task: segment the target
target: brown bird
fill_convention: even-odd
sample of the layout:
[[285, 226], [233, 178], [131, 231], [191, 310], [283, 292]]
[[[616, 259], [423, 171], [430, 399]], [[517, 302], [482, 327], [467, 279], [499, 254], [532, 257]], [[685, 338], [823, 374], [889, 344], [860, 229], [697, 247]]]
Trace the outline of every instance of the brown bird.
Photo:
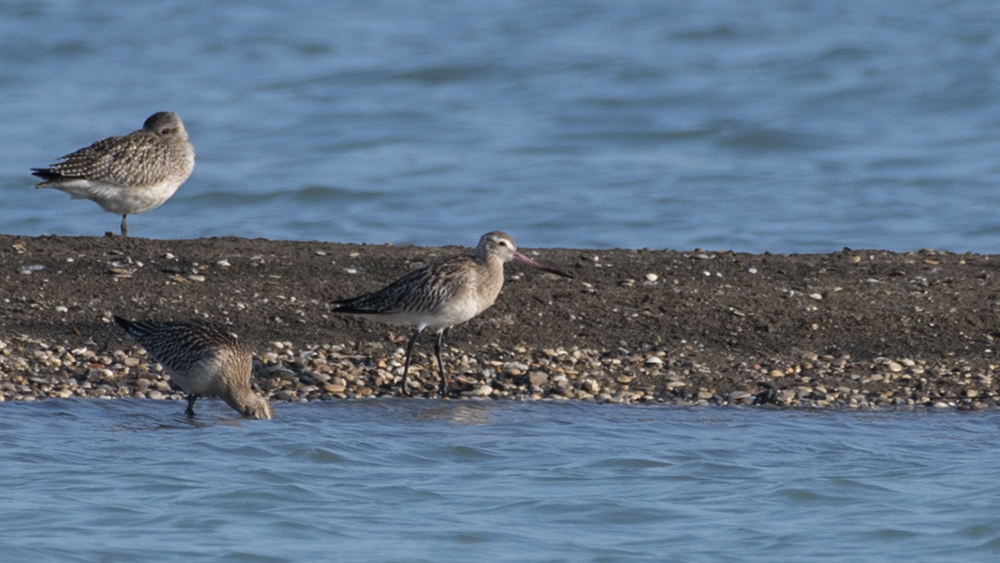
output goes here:
[[502, 288], [504, 280], [504, 264], [512, 260], [564, 277], [572, 277], [567, 274], [544, 266], [517, 252], [513, 238], [504, 232], [494, 231], [482, 235], [473, 255], [464, 254], [452, 257], [421, 267], [377, 291], [335, 302], [338, 306], [332, 312], [370, 317], [389, 324], [416, 327], [415, 331], [407, 343], [403, 377], [403, 392], [408, 393], [407, 380], [412, 351], [417, 336], [426, 328], [438, 331], [434, 349], [440, 375], [440, 392], [444, 397], [449, 391], [440, 351], [445, 332], [453, 326], [469, 321], [493, 305]]
[[131, 338], [143, 346], [156, 361], [161, 364], [170, 376], [188, 395], [187, 415], [193, 418], [195, 401], [202, 396], [212, 396], [220, 398], [244, 417], [259, 419], [274, 419], [274, 411], [269, 402], [252, 391], [250, 387], [252, 364], [251, 353], [237, 339], [235, 335], [199, 321], [187, 322], [131, 321], [115, 315], [114, 321]]

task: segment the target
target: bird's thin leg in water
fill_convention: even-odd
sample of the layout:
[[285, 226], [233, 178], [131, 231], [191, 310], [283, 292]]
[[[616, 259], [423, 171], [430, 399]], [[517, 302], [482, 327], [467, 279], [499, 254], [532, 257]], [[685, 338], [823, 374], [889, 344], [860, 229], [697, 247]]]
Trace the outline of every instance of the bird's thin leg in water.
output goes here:
[[198, 395], [193, 394], [189, 394], [187, 398], [188, 400], [188, 406], [185, 412], [188, 417], [194, 417], [195, 415], [193, 407], [198, 397]]

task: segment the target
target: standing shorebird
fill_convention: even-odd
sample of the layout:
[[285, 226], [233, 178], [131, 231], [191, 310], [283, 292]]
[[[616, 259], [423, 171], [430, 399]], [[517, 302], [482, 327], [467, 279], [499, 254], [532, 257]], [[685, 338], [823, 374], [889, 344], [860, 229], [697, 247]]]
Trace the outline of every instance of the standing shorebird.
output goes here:
[[127, 215], [141, 213], [157, 207], [170, 198], [192, 173], [195, 157], [194, 150], [188, 139], [188, 135], [180, 118], [174, 112], [158, 112], [149, 117], [140, 129], [125, 135], [106, 138], [60, 158], [58, 162], [47, 168], [34, 168], [31, 173], [43, 180], [36, 188], [52, 187], [67, 192], [75, 199], [89, 199], [100, 205], [105, 211], [122, 215], [121, 234], [127, 236]]
[[273, 419], [274, 411], [269, 402], [252, 391], [250, 387], [252, 360], [250, 351], [240, 344], [235, 335], [201, 322], [130, 321], [115, 315], [114, 321], [131, 338], [143, 346], [156, 361], [161, 364], [174, 381], [188, 394], [188, 406], [185, 412], [190, 417], [194, 416], [193, 405], [200, 396], [212, 396], [220, 398], [244, 417], [259, 419]]
[[566, 278], [570, 275], [546, 267], [517, 252], [513, 238], [504, 232], [494, 231], [482, 235], [473, 255], [462, 254], [426, 265], [399, 279], [378, 291], [334, 302], [338, 305], [332, 312], [372, 317], [389, 324], [417, 327], [407, 344], [403, 377], [403, 392], [408, 394], [407, 379], [413, 346], [418, 335], [426, 328], [438, 331], [434, 349], [440, 376], [440, 390], [442, 397], [448, 394], [448, 386], [440, 351], [445, 332], [453, 326], [470, 320], [492, 306], [502, 288], [504, 280], [504, 263], [514, 260]]

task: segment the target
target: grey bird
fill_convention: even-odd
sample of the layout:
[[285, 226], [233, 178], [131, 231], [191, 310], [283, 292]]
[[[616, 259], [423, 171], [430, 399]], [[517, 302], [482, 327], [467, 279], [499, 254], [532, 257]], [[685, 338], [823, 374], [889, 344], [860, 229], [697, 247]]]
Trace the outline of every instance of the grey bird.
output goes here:
[[31, 174], [42, 179], [36, 188], [55, 188], [68, 193], [75, 199], [91, 199], [108, 212], [122, 215], [121, 235], [128, 236], [127, 216], [156, 208], [170, 198], [192, 173], [195, 159], [194, 151], [181, 119], [174, 112], [158, 112], [149, 117], [140, 129], [125, 135], [106, 138], [62, 157], [48, 168], [33, 168]]
[[269, 402], [252, 391], [250, 387], [252, 367], [252, 357], [250, 351], [241, 344], [235, 335], [200, 321], [182, 322], [130, 321], [116, 315], [113, 320], [128, 336], [143, 346], [152, 357], [163, 366], [174, 382], [188, 394], [186, 414], [193, 418], [195, 401], [202, 396], [220, 398], [244, 417], [259, 419], [274, 419], [274, 411]]

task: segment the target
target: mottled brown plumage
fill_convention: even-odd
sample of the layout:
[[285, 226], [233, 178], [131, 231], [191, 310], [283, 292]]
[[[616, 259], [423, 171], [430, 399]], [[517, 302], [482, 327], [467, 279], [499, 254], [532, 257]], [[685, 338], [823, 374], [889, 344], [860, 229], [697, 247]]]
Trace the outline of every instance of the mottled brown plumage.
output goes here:
[[417, 269], [380, 290], [352, 298], [337, 301], [333, 312], [371, 317], [389, 324], [412, 326], [416, 328], [407, 345], [404, 368], [403, 391], [407, 394], [407, 377], [413, 346], [418, 335], [426, 328], [437, 330], [435, 353], [441, 380], [440, 389], [442, 396], [447, 395], [448, 387], [440, 352], [444, 333], [452, 326], [466, 322], [492, 306], [502, 288], [504, 280], [504, 263], [514, 260], [562, 276], [569, 275], [545, 267], [517, 252], [513, 238], [506, 233], [495, 231], [482, 235], [474, 254], [454, 256]]
[[167, 372], [171, 377], [188, 395], [187, 416], [194, 416], [193, 406], [199, 396], [212, 396], [220, 398], [242, 415], [249, 418], [273, 419], [273, 409], [267, 400], [255, 394], [250, 387], [252, 364], [251, 353], [240, 343], [235, 335], [201, 322], [131, 321], [115, 316], [115, 323], [146, 350]]
[[70, 193], [74, 199], [89, 199], [99, 204], [105, 211], [122, 215], [121, 230], [123, 236], [127, 236], [127, 215], [144, 212], [159, 206], [172, 196], [191, 174], [194, 166], [194, 151], [181, 119], [174, 112], [160, 112], [148, 117], [142, 128], [125, 135], [106, 138], [65, 156], [49, 167], [32, 169], [32, 174], [44, 180], [37, 188], [51, 187]]

